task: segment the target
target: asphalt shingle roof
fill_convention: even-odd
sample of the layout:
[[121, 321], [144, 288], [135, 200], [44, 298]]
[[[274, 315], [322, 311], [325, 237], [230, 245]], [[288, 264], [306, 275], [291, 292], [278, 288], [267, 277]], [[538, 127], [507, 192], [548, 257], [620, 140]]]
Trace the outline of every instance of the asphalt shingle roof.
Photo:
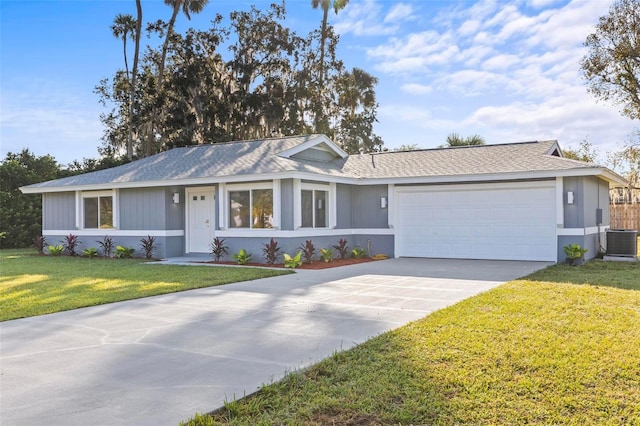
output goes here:
[[411, 151], [387, 152], [367, 155], [351, 156], [343, 171], [365, 178], [390, 178], [413, 177], [451, 176], [482, 174], [491, 174], [542, 171], [556, 171], [583, 168], [601, 167], [596, 164], [581, 162], [548, 154], [558, 142], [551, 140], [550, 141], [517, 143], [497, 145], [471, 146]]
[[355, 179], [400, 178], [510, 173], [540, 171], [558, 171], [601, 166], [548, 155], [557, 141], [530, 142], [499, 145], [493, 145], [354, 155], [326, 162], [287, 158], [278, 154], [306, 142], [321, 141], [322, 134], [249, 141], [223, 143], [173, 149], [156, 155], [113, 168], [27, 186], [31, 189], [47, 188], [84, 187], [139, 183], [141, 187], [150, 182], [175, 181], [198, 179], [212, 179], [246, 175], [277, 174], [299, 172], [317, 175]]

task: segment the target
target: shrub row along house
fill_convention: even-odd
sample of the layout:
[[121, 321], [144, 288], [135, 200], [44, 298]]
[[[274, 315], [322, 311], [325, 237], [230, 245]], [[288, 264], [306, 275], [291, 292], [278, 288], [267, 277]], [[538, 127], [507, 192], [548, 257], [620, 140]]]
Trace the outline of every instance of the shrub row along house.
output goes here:
[[564, 158], [557, 141], [549, 141], [348, 155], [324, 135], [309, 135], [178, 148], [113, 168], [22, 187], [24, 193], [43, 193], [43, 233], [50, 242], [72, 233], [79, 236], [87, 248], [108, 234], [119, 245], [138, 246], [141, 238], [152, 235], [159, 244], [157, 256], [169, 257], [208, 252], [214, 237], [224, 238], [232, 253], [242, 248], [257, 253], [270, 238], [275, 238], [286, 252], [293, 253], [305, 240], [312, 239], [316, 247], [330, 247], [343, 237], [351, 247], [362, 247], [394, 257], [422, 257], [549, 261], [564, 261], [563, 246], [575, 242], [588, 249], [587, 257], [594, 257], [605, 242], [604, 234], [609, 224], [609, 187], [626, 185], [622, 177], [599, 165]]

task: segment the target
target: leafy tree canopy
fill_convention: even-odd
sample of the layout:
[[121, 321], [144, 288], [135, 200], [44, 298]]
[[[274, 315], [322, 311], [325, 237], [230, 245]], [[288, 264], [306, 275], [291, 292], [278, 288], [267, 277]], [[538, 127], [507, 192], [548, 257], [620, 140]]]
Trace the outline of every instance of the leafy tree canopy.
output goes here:
[[633, 119], [640, 119], [640, 0], [616, 0], [610, 8], [609, 14], [600, 18], [594, 32], [588, 36], [585, 43], [588, 53], [582, 58], [581, 66], [589, 91], [597, 98], [621, 106], [621, 113]]
[[141, 60], [136, 82], [129, 78], [125, 69], [117, 71], [113, 78], [101, 81], [96, 90], [101, 102], [110, 109], [101, 116], [104, 127], [104, 150], [122, 157], [130, 144], [137, 158], [179, 146], [310, 133], [325, 133], [350, 153], [369, 152], [382, 149], [383, 140], [373, 132], [377, 109], [375, 90], [377, 79], [361, 69], [347, 70], [336, 54], [339, 38], [328, 23], [304, 36], [300, 36], [285, 25], [286, 13], [284, 5], [274, 4], [264, 11], [252, 6], [250, 10], [232, 12], [227, 23], [220, 14], [212, 20], [211, 28], [204, 30], [189, 29], [183, 34], [173, 32], [167, 37], [172, 22], [157, 21], [147, 26], [147, 36], [161, 38], [164, 42], [160, 48], [148, 46]]
[[25, 148], [19, 153], [7, 153], [5, 159], [0, 162], [0, 248], [16, 248], [29, 247], [34, 237], [42, 233], [42, 217], [41, 196], [37, 194], [21, 194], [19, 187], [60, 177], [61, 169], [53, 157], [49, 155], [38, 157]]
[[574, 150], [570, 149], [565, 149], [562, 151], [565, 158], [567, 158], [586, 162], [597, 163], [598, 156], [599, 154], [597, 149], [589, 142], [585, 139], [580, 143], [579, 148]]
[[479, 135], [475, 134], [464, 138], [457, 133], [450, 133], [446, 139], [446, 147], [466, 146], [477, 145], [485, 145], [485, 139]]

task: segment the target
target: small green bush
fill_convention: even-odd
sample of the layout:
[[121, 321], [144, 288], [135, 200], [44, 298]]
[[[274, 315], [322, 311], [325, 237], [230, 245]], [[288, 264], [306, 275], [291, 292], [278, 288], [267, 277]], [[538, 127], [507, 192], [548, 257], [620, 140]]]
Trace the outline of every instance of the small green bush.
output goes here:
[[302, 250], [301, 250], [293, 257], [292, 257], [288, 254], [285, 253], [283, 256], [284, 260], [284, 267], [287, 268], [296, 268], [302, 265]]
[[366, 253], [365, 249], [356, 247], [357, 248], [353, 248], [351, 252], [352, 257], [356, 259], [360, 259], [364, 257]]
[[116, 250], [116, 258], [126, 258], [124, 259], [132, 258], [135, 251], [135, 249], [133, 248], [129, 248], [117, 245]]
[[333, 249], [331, 248], [327, 248], [325, 249], [321, 249], [320, 252], [321, 257], [325, 263], [328, 263], [332, 261], [333, 257]]
[[580, 244], [574, 243], [575, 244], [570, 244], [563, 247], [564, 251], [567, 256], [567, 262], [571, 265], [575, 265], [578, 260], [584, 260], [584, 254], [588, 252], [588, 249], [583, 249]]
[[245, 265], [249, 263], [251, 259], [252, 255], [245, 250], [244, 249], [240, 249], [237, 254], [232, 254], [232, 258], [236, 260], [239, 265]]
[[93, 247], [89, 248], [87, 248], [83, 250], [84, 256], [91, 258], [96, 257], [97, 257], [98, 253], [97, 249]]
[[62, 244], [61, 244], [54, 245], [49, 245], [48, 248], [49, 253], [53, 256], [60, 256], [63, 252], [65, 249], [63, 245]]

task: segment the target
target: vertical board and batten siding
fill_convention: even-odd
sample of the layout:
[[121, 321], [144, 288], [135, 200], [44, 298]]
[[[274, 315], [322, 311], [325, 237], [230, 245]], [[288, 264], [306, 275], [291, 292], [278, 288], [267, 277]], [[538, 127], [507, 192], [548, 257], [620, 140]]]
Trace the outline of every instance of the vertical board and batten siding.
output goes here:
[[337, 206], [336, 215], [336, 229], [348, 229], [352, 228], [351, 219], [351, 214], [353, 207], [351, 196], [351, 191], [352, 185], [347, 185], [339, 183], [340, 184], [336, 184], [336, 202]]
[[[609, 190], [608, 183], [596, 177], [565, 177], [563, 180], [564, 228], [585, 228], [594, 227], [598, 225], [596, 221], [596, 209], [602, 208], [603, 218], [602, 225], [605, 226], [609, 225], [610, 218], [609, 205]], [[574, 193], [574, 203], [568, 205], [567, 194], [570, 191]]]
[[389, 221], [388, 218], [388, 208], [381, 208], [381, 197], [388, 197], [388, 185], [372, 185], [370, 186], [356, 186], [352, 187], [352, 228], [372, 228], [376, 229], [383, 228], [388, 228]]
[[336, 221], [337, 229], [348, 229], [352, 228], [352, 202], [351, 191], [352, 185], [342, 184], [336, 184], [336, 202], [337, 206], [336, 217]]
[[[583, 194], [584, 190], [583, 185], [583, 178], [579, 177], [565, 177], [563, 180], [564, 228], [584, 228], [584, 198]], [[574, 204], [568, 204], [567, 197], [568, 192], [574, 192]]]
[[[565, 260], [564, 246], [571, 244], [578, 244], [589, 251], [584, 255], [587, 260], [596, 257], [600, 251], [604, 250], [606, 236], [605, 231], [611, 220], [609, 202], [609, 184], [605, 181], [596, 177], [564, 177], [563, 182], [563, 194], [564, 228], [569, 229], [573, 228], [582, 231], [582, 235], [559, 235], [558, 240], [558, 261]], [[574, 203], [569, 205], [567, 197], [569, 191], [574, 192]], [[602, 209], [602, 224], [597, 223], [597, 209]]]
[[280, 208], [281, 216], [281, 230], [293, 230], [294, 225], [293, 202], [294, 197], [293, 190], [293, 179], [284, 179], [280, 181], [281, 189], [281, 210]]
[[144, 188], [140, 189], [121, 189], [119, 198], [120, 228], [122, 230], [164, 230], [166, 225], [166, 199], [167, 194], [165, 188]]
[[76, 229], [76, 224], [75, 192], [61, 192], [59, 193], [45, 193], [42, 195], [43, 203], [42, 209], [43, 213], [43, 230], [72, 230]]
[[358, 185], [336, 184], [337, 222], [337, 229], [384, 229], [388, 228], [388, 208], [382, 209], [380, 203], [381, 197], [388, 197], [388, 185]]
[[[166, 230], [185, 230], [185, 220], [184, 213], [185, 215], [184, 203], [186, 202], [185, 193], [185, 187], [168, 187], [164, 188], [165, 192], [166, 207], [165, 211], [166, 225]], [[173, 194], [178, 192], [180, 200], [178, 204], [173, 204]]]
[[335, 159], [336, 157], [334, 153], [322, 150], [310, 148], [293, 155], [292, 158], [304, 160], [316, 161], [323, 162], [329, 162]]

